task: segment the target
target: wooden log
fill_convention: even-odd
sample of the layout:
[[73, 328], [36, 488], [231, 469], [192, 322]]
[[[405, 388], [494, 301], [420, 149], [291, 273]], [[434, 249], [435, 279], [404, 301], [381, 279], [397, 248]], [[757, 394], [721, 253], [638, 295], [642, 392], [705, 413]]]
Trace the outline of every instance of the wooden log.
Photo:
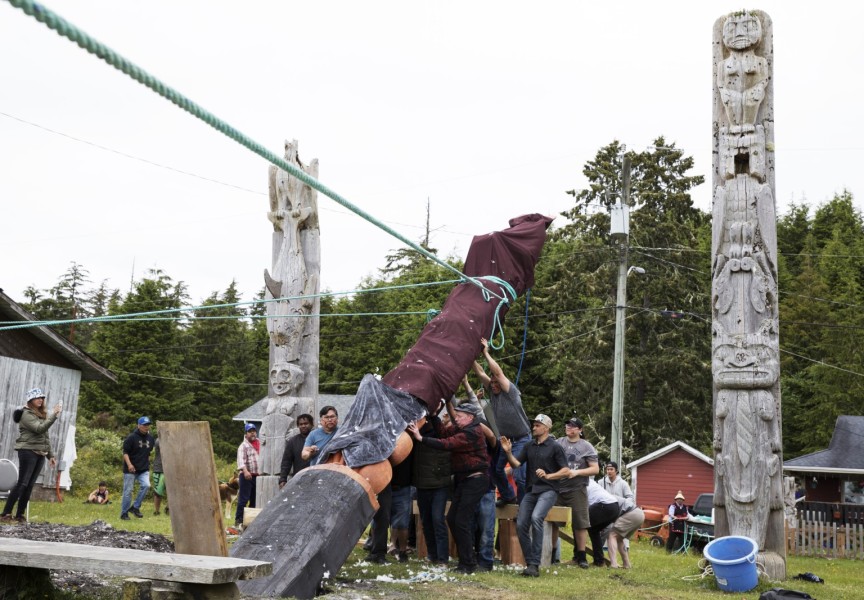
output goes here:
[[153, 581], [148, 579], [140, 578], [128, 578], [123, 581], [122, 588], [122, 600], [151, 600], [152, 596], [151, 593]]
[[176, 553], [228, 557], [228, 550], [211, 440], [209, 422], [176, 422], [158, 421], [161, 454], [167, 485], [171, 495], [171, 507], [170, 516]]
[[347, 466], [327, 464], [305, 469], [292, 478], [274, 499], [270, 501], [231, 549], [231, 556], [273, 562], [273, 574], [269, 577], [238, 583], [243, 595], [313, 598], [322, 579], [334, 576], [347, 558], [379, 507], [370, 494], [370, 484]]
[[260, 513], [262, 509], [260, 508], [248, 508], [248, 507], [244, 510], [243, 521], [242, 525], [244, 529], [248, 529], [255, 520]]
[[[278, 495], [279, 491], [278, 483], [279, 481], [279, 475], [259, 475], [256, 479], [256, 507], [262, 507], [269, 501]], [[281, 461], [281, 453], [280, 458]]]
[[544, 534], [541, 555], [541, 566], [547, 566], [551, 565], [553, 556], [558, 540], [558, 524], [546, 521], [548, 522], [544, 522]]

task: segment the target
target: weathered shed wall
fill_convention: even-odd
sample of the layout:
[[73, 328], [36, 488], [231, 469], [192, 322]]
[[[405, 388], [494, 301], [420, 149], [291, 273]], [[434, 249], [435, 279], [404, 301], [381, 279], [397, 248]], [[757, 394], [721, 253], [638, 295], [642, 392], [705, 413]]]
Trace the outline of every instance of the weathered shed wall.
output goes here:
[[[63, 453], [69, 433], [70, 426], [74, 426], [77, 413], [79, 391], [81, 379], [81, 370], [0, 356], [0, 458], [8, 458], [17, 464], [17, 454], [14, 449], [15, 441], [18, 436], [18, 425], [13, 420], [13, 411], [25, 405], [25, 392], [34, 387], [41, 387], [47, 395], [46, 406], [49, 411], [57, 402], [63, 402], [63, 409], [58, 420], [49, 431], [53, 451], [58, 459], [58, 463], [67, 459]], [[46, 465], [42, 482], [45, 487], [54, 487], [56, 483], [57, 470]], [[44, 352], [52, 352], [49, 348]]]

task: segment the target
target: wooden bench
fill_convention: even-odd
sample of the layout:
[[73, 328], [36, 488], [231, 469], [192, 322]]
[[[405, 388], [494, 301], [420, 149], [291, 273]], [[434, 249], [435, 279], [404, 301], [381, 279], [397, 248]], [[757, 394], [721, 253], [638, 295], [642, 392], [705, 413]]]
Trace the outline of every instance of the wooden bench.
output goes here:
[[236, 580], [269, 576], [272, 571], [272, 563], [227, 557], [167, 553], [57, 542], [34, 541], [16, 538], [0, 538], [0, 573], [4, 567], [16, 567], [15, 577], [19, 576], [21, 568], [35, 571], [44, 569], [77, 571], [138, 578], [150, 580], [182, 583], [185, 591], [197, 598], [235, 598], [239, 596]]
[[[507, 505], [496, 508], [496, 514], [500, 544], [500, 555], [502, 564], [525, 564], [524, 558], [518, 538], [516, 526], [516, 518], [518, 514], [518, 505]], [[550, 566], [552, 554], [559, 538], [559, 526], [568, 524], [571, 513], [571, 508], [562, 506], [553, 506], [545, 520], [544, 527], [544, 541], [541, 562], [541, 566]], [[413, 504], [413, 513], [416, 525], [417, 553], [419, 559], [427, 556], [426, 546], [421, 523], [419, 517], [419, 511], [416, 500]], [[457, 556], [455, 542], [450, 534], [450, 556]], [[561, 533], [560, 537], [572, 542], [572, 538]], [[449, 501], [446, 507], [449, 511]]]
[[[514, 504], [509, 504], [496, 508], [496, 516], [498, 520], [498, 530], [500, 541], [500, 554], [502, 564], [519, 564], [524, 565], [525, 561], [517, 535], [516, 519], [518, 515], [519, 506]], [[568, 523], [571, 515], [571, 507], [559, 506], [553, 506], [545, 518], [543, 543], [541, 557], [541, 566], [549, 566], [559, 537], [559, 527]]]

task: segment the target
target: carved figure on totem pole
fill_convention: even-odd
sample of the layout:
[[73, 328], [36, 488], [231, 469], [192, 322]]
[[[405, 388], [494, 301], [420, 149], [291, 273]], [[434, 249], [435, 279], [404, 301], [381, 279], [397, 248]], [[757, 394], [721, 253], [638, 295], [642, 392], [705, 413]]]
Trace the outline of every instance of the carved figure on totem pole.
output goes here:
[[[295, 420], [302, 413], [314, 414], [317, 389], [317, 321], [309, 317], [317, 304], [314, 295], [318, 290], [318, 232], [317, 193], [302, 181], [272, 166], [269, 172], [269, 191], [270, 209], [268, 217], [274, 227], [272, 273], [265, 269], [264, 274], [267, 300], [274, 300], [267, 304], [267, 327], [270, 339], [270, 358], [269, 391], [265, 416], [259, 433], [262, 440], [261, 465], [263, 473], [278, 474], [285, 439], [296, 433]], [[318, 175], [318, 159], [305, 166], [299, 160], [297, 141], [285, 143], [285, 160], [298, 166], [313, 177]], [[310, 370], [314, 371], [314, 380], [310, 380]]]
[[773, 553], [768, 569], [774, 577], [785, 577], [785, 543], [783, 537], [782, 445], [781, 436], [778, 290], [777, 286], [776, 215], [774, 197], [773, 111], [771, 21], [762, 11], [742, 11], [717, 20], [714, 31], [714, 98], [715, 142], [712, 249], [712, 366], [714, 382], [715, 511], [717, 535], [744, 535], [757, 541], [763, 553]]

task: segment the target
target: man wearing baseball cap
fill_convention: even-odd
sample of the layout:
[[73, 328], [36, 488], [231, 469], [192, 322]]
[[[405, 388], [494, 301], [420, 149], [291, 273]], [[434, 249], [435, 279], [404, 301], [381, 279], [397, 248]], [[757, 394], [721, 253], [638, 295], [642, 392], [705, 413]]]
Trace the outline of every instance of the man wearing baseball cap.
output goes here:
[[[150, 432], [151, 421], [149, 417], [143, 416], [138, 419], [136, 429], [123, 441], [123, 486], [121, 506], [121, 520], [130, 520], [129, 512], [139, 518], [143, 517], [140, 507], [150, 487], [149, 471], [150, 467], [150, 454], [155, 445], [155, 441]], [[136, 480], [139, 485], [139, 491], [133, 504], [132, 495]]]
[[571, 506], [571, 520], [575, 544], [573, 561], [581, 568], [588, 568], [586, 546], [590, 524], [587, 486], [589, 477], [599, 473], [599, 462], [597, 453], [593, 446], [583, 438], [583, 421], [575, 417], [568, 420], [564, 427], [566, 436], [557, 440], [557, 444], [561, 446], [566, 456], [570, 471], [567, 479], [562, 482], [559, 492], [562, 505]]
[[543, 542], [544, 522], [547, 515], [556, 502], [558, 495], [558, 481], [569, 476], [570, 469], [563, 449], [549, 437], [552, 424], [551, 418], [544, 414], [538, 414], [532, 422], [532, 442], [525, 446], [514, 456], [512, 452], [512, 442], [505, 436], [501, 436], [501, 446], [509, 463], [514, 469], [526, 464], [526, 492], [520, 504], [517, 519], [517, 532], [520, 544], [527, 566], [521, 576], [538, 577]]
[[257, 426], [253, 423], [247, 423], [244, 428], [245, 432], [244, 439], [238, 448], [237, 455], [237, 465], [239, 486], [235, 519], [235, 527], [241, 527], [243, 522], [244, 510], [248, 502], [250, 507], [254, 507], [256, 502], [256, 479], [259, 474], [259, 464], [260, 442], [257, 438]]

